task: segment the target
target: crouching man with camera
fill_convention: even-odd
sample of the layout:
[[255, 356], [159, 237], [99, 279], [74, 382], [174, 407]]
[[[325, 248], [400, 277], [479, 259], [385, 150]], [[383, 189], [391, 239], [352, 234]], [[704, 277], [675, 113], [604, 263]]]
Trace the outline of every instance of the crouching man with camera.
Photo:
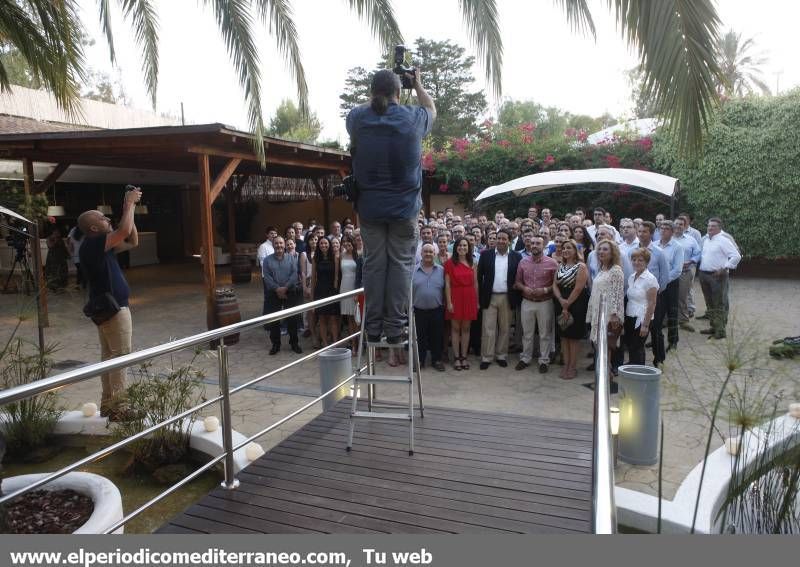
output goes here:
[[363, 285], [365, 289], [365, 326], [369, 341], [378, 341], [383, 334], [390, 343], [399, 343], [405, 322], [411, 275], [415, 256], [418, 233], [417, 217], [421, 206], [422, 171], [421, 166], [422, 140], [430, 131], [436, 116], [434, 101], [421, 85], [418, 71], [409, 69], [402, 76], [404, 84], [414, 89], [420, 106], [399, 105], [401, 83], [399, 75], [389, 70], [377, 71], [371, 81], [371, 102], [355, 108], [347, 116], [346, 125], [350, 136], [353, 171], [358, 188], [357, 208], [364, 245]]
[[[134, 208], [141, 198], [141, 189], [129, 185], [125, 194], [122, 217], [116, 230], [112, 229], [111, 220], [96, 210], [89, 210], [79, 216], [78, 225], [84, 236], [80, 251], [80, 266], [89, 288], [89, 299], [84, 308], [84, 313], [97, 326], [101, 348], [102, 361], [132, 352], [132, 320], [128, 305], [130, 290], [115, 254], [138, 246], [138, 234], [134, 221]], [[110, 421], [124, 421], [131, 415], [131, 408], [126, 407], [124, 397], [126, 369], [118, 369], [102, 374], [101, 416], [107, 416]]]

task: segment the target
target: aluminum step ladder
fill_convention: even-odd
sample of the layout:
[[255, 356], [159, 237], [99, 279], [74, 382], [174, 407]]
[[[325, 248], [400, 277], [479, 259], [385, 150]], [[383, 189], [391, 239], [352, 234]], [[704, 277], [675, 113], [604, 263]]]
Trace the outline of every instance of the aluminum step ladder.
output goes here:
[[[424, 409], [422, 391], [422, 380], [413, 309], [413, 283], [409, 292], [407, 331], [398, 343], [388, 343], [383, 336], [379, 342], [371, 342], [367, 340], [365, 324], [366, 315], [362, 316], [356, 372], [353, 383], [352, 402], [350, 417], [347, 451], [352, 449], [356, 421], [363, 420], [406, 421], [409, 428], [409, 456], [414, 454], [414, 387], [416, 382], [420, 417], [424, 417]], [[406, 375], [383, 375], [375, 373], [375, 348], [384, 348], [401, 350], [408, 347], [407, 370]], [[377, 402], [377, 384], [408, 384], [408, 402]], [[361, 385], [366, 386], [368, 411], [358, 411], [358, 399]], [[362, 355], [367, 352], [367, 374], [362, 373]], [[382, 409], [395, 411], [378, 411]]]

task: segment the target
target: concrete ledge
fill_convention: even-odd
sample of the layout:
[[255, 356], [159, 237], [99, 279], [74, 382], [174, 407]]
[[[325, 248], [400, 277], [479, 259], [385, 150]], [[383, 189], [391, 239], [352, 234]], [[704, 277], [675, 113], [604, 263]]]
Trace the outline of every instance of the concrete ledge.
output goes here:
[[[705, 534], [719, 533], [722, 527], [716, 517], [726, 496], [731, 480], [736, 458], [723, 445], [708, 456], [701, 495], [697, 508], [696, 533]], [[771, 456], [800, 444], [800, 421], [787, 414], [774, 420], [769, 424], [745, 433], [740, 443], [739, 474], [747, 473], [765, 451]], [[701, 460], [682, 482], [672, 501], [662, 500], [662, 534], [685, 534], [691, 531], [692, 522], [703, 464]], [[658, 513], [658, 497], [622, 487], [615, 487], [615, 498], [619, 524], [652, 533], [656, 533]]]
[[[71, 489], [92, 499], [94, 506], [94, 510], [88, 521], [72, 533], [78, 534], [100, 534], [124, 517], [121, 495], [117, 487], [109, 480], [99, 475], [81, 472], [71, 472], [46, 484], [42, 489], [51, 490]], [[19, 476], [3, 479], [2, 487], [5, 493], [9, 493], [30, 485], [51, 473], [40, 473]], [[125, 527], [120, 527], [113, 534], [122, 534]]]

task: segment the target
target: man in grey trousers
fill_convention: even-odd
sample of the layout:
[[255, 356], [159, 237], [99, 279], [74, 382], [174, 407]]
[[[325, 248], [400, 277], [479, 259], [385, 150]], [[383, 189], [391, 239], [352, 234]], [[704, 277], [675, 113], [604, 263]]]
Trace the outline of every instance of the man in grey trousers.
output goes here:
[[350, 147], [353, 163], [353, 171], [360, 195], [356, 203], [364, 246], [363, 284], [365, 289], [365, 324], [369, 342], [377, 342], [383, 334], [390, 343], [400, 342], [406, 316], [418, 234], [417, 216], [421, 207], [421, 141], [431, 130], [436, 114], [434, 102], [421, 85], [418, 73], [406, 75], [411, 79], [420, 106], [399, 105], [401, 83], [398, 76], [388, 69], [375, 72], [371, 84], [371, 102], [352, 109], [345, 122], [351, 141]]

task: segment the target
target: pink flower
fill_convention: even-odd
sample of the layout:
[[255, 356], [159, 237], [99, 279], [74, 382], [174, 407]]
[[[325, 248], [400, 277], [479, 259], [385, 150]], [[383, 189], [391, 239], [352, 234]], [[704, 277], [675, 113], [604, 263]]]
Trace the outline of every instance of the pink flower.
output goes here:
[[469, 140], [465, 139], [453, 139], [451, 142], [453, 149], [457, 152], [461, 154], [465, 152], [468, 148], [470, 144]]
[[530, 135], [524, 135], [522, 139], [522, 142], [525, 144], [531, 144], [533, 141], [533, 137]]
[[638, 142], [639, 146], [645, 151], [649, 151], [652, 149], [653, 143], [651, 138], [647, 137], [644, 137], [638, 140]]
[[445, 183], [441, 183], [439, 186], [439, 191], [443, 192], [447, 192], [448, 190], [448, 185]]
[[506, 148], [510, 146], [511, 145], [510, 141], [506, 140], [501, 140], [497, 142], [497, 145], [502, 146], [500, 147]]
[[423, 170], [430, 171], [435, 171], [436, 167], [436, 164], [432, 153], [430, 152], [423, 155], [421, 163]]
[[462, 184], [462, 189], [464, 190], [468, 190], [470, 187], [470, 185], [468, 181], [466, 179]]
[[535, 164], [536, 160], [534, 156], [530, 156], [527, 160], [528, 165], [532, 165]]
[[555, 159], [553, 155], [549, 154], [548, 153], [544, 161], [545, 166], [546, 165], [552, 165], [555, 163]]
[[576, 137], [577, 133], [577, 129], [571, 127], [566, 129], [564, 135], [568, 138], [572, 138]]
[[617, 168], [621, 167], [621, 161], [619, 157], [615, 155], [611, 154], [605, 157], [605, 159], [608, 167], [613, 168]]
[[578, 141], [582, 142], [586, 141], [588, 137], [588, 133], [583, 129], [582, 129], [578, 132], [577, 137]]
[[529, 134], [535, 131], [536, 127], [536, 125], [532, 123], [528, 122], [520, 125], [520, 129], [521, 131]]
[[55, 217], [51, 216], [48, 217], [48, 222], [51, 224], [55, 224], [56, 222], [56, 221]]

